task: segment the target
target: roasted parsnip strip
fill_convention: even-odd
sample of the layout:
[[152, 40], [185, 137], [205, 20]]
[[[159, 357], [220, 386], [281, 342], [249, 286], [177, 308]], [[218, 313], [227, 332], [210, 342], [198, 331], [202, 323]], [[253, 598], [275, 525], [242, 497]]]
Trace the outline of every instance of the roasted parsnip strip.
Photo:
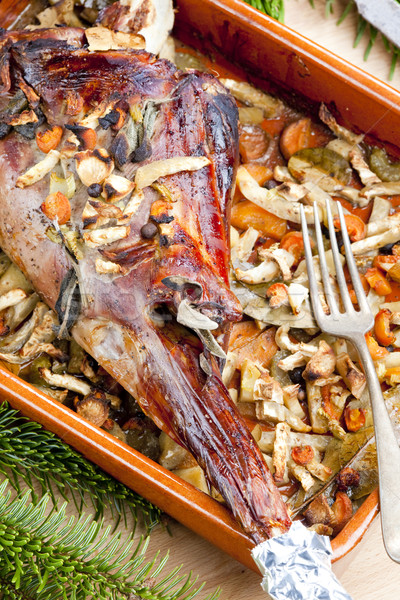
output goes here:
[[300, 432], [307, 432], [311, 431], [311, 427], [307, 425], [300, 419], [283, 405], [269, 401], [258, 401], [256, 404], [256, 415], [259, 420], [266, 421], [270, 421], [275, 423], [284, 422], [286, 421], [293, 430]]
[[64, 374], [64, 375], [52, 373], [49, 369], [43, 367], [38, 369], [41, 376], [48, 384], [53, 386], [65, 388], [71, 391], [81, 394], [85, 396], [89, 394], [92, 390], [91, 386], [85, 382], [83, 380], [68, 374]]
[[277, 423], [275, 430], [275, 439], [272, 459], [275, 471], [274, 476], [275, 482], [283, 484], [288, 483], [289, 479], [288, 464], [290, 453], [290, 449], [289, 438], [290, 428], [287, 423]]
[[56, 166], [60, 158], [60, 153], [56, 150], [50, 150], [48, 154], [40, 162], [36, 164], [19, 177], [15, 183], [16, 187], [23, 188], [30, 186], [39, 181]]

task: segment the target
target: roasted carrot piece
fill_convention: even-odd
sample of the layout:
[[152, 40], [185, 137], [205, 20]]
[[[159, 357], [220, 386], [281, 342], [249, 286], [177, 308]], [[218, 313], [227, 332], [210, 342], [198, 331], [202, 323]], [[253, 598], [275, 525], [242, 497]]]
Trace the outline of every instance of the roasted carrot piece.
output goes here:
[[345, 492], [339, 491], [336, 494], [335, 501], [331, 507], [335, 517], [334, 532], [335, 535], [341, 531], [346, 524], [352, 517], [353, 509], [351, 500]]
[[258, 184], [262, 186], [265, 182], [270, 180], [273, 176], [272, 170], [268, 167], [264, 165], [256, 163], [245, 163], [243, 165], [252, 177], [256, 180]]
[[232, 225], [240, 229], [246, 229], [251, 226], [259, 231], [263, 234], [276, 240], [281, 240], [287, 229], [286, 220], [279, 218], [251, 202], [252, 201], [245, 200], [234, 205], [232, 209], [231, 220]]
[[253, 362], [258, 363], [263, 367], [268, 367], [271, 360], [277, 351], [278, 347], [275, 342], [276, 327], [272, 327], [265, 330], [248, 343], [241, 346], [235, 350], [235, 352], [238, 358], [238, 367], [240, 367], [243, 361], [247, 358]]
[[264, 155], [268, 148], [268, 142], [267, 135], [260, 126], [245, 126], [240, 128], [239, 141], [239, 152], [243, 163], [248, 163], [261, 158]]
[[296, 464], [303, 466], [309, 463], [313, 459], [315, 454], [313, 448], [309, 444], [304, 446], [296, 446], [292, 448], [291, 454], [292, 458]]
[[36, 136], [36, 142], [38, 147], [42, 152], [47, 153], [52, 150], [56, 149], [60, 142], [63, 134], [63, 128], [57, 125], [56, 124], [53, 128], [42, 131], [37, 131]]
[[369, 351], [373, 360], [378, 360], [386, 356], [390, 352], [384, 347], [379, 345], [378, 343], [369, 331], [365, 336]]
[[351, 432], [355, 432], [365, 425], [365, 410], [363, 409], [346, 407], [344, 412], [344, 416], [347, 430]]
[[68, 222], [71, 216], [71, 207], [70, 203], [68, 199], [62, 192], [57, 192], [49, 195], [41, 205], [41, 209], [48, 218], [52, 220], [57, 220], [59, 226]]
[[330, 389], [331, 391], [331, 385], [329, 384], [321, 387], [322, 403], [323, 408], [328, 415], [333, 419], [338, 420], [341, 416], [339, 409], [335, 406], [331, 400]]
[[365, 277], [369, 284], [376, 292], [379, 295], [385, 296], [391, 293], [392, 289], [389, 283], [382, 272], [377, 267], [373, 267], [366, 270]]
[[311, 141], [311, 118], [303, 118], [289, 124], [282, 133], [280, 139], [280, 148], [283, 155], [288, 160], [293, 154], [302, 149], [309, 148]]
[[383, 270], [383, 271], [388, 272], [395, 263], [400, 262], [400, 256], [390, 254], [392, 255], [377, 255], [373, 260], [373, 266]]
[[281, 282], [276, 282], [271, 285], [268, 289], [266, 293], [267, 298], [269, 298], [269, 302], [270, 306], [276, 308], [281, 306], [285, 304], [289, 305], [288, 292], [287, 286]]
[[234, 352], [237, 349], [253, 340], [260, 334], [260, 330], [256, 324], [253, 320], [247, 320], [245, 321], [241, 321], [233, 324], [229, 341], [229, 349]]
[[[295, 260], [296, 265], [304, 255], [304, 247], [303, 236], [301, 232], [297, 231], [288, 231], [283, 237], [280, 242], [280, 248], [284, 249], [294, 256]], [[315, 245], [312, 239], [310, 238], [311, 248]]]
[[390, 328], [390, 324], [391, 312], [389, 309], [381, 309], [375, 317], [374, 331], [377, 341], [383, 346], [387, 346], [392, 344], [395, 340], [395, 335], [391, 332]]
[[[353, 304], [359, 304], [353, 287], [351, 277], [347, 266], [346, 264], [343, 268], [344, 273], [347, 286], [349, 292], [350, 298]], [[365, 294], [369, 294], [368, 293], [370, 287], [363, 273], [359, 273], [359, 277], [363, 287]]]
[[[365, 238], [366, 234], [366, 226], [363, 220], [359, 217], [355, 215], [351, 214], [350, 215], [346, 214], [344, 217], [347, 231], [352, 242], [358, 241]], [[337, 215], [333, 220], [336, 231], [339, 231], [341, 228], [340, 221]]]

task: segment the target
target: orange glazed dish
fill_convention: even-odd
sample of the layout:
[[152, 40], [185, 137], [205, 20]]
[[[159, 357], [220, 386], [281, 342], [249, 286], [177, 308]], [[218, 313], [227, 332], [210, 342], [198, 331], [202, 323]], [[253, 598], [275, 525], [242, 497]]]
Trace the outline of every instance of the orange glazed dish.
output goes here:
[[[372, 419], [365, 379], [353, 347], [318, 331], [311, 312], [299, 219], [299, 206], [318, 201], [323, 224], [325, 200], [341, 202], [365, 290], [375, 315], [375, 326], [367, 338], [389, 409], [395, 414], [400, 404], [400, 304], [399, 300], [400, 262], [400, 173], [395, 128], [399, 115], [397, 93], [349, 66], [330, 56], [285, 28], [239, 2], [205, 2], [210, 11], [200, 11], [194, 2], [179, 1], [174, 34], [160, 54], [177, 66], [182, 78], [196, 72], [203, 87], [215, 85], [209, 74], [217, 77], [224, 91], [237, 108], [237, 134], [226, 124], [232, 144], [238, 143], [239, 168], [228, 171], [234, 191], [232, 205], [219, 235], [230, 242], [230, 265], [222, 261], [218, 277], [229, 292], [201, 297], [200, 282], [176, 271], [162, 271], [162, 285], [180, 296], [176, 310], [158, 301], [154, 319], [174, 360], [186, 361], [196, 355], [206, 380], [221, 372], [219, 390], [244, 427], [240, 444], [256, 457], [248, 475], [254, 480], [256, 468], [268, 474], [268, 509], [275, 524], [263, 522], [257, 507], [248, 514], [241, 507], [242, 491], [228, 502], [225, 481], [220, 478], [214, 457], [208, 460], [167, 415], [144, 400], [142, 389], [94, 349], [104, 342], [88, 343], [84, 328], [71, 339], [62, 332], [76, 326], [60, 309], [59, 298], [52, 299], [35, 281], [33, 291], [25, 261], [12, 247], [5, 232], [0, 240], [7, 254], [1, 255], [0, 303], [1, 394], [24, 413], [54, 431], [129, 486], [251, 568], [250, 547], [265, 536], [288, 527], [288, 518], [301, 518], [310, 529], [332, 537], [335, 559], [345, 554], [357, 543], [377, 512], [377, 481]], [[116, 252], [138, 207], [138, 189], [152, 188], [150, 219], [140, 227], [140, 236], [148, 247], [157, 239], [164, 249], [173, 219], [178, 223], [176, 192], [181, 184], [174, 179], [182, 172], [199, 173], [216, 159], [179, 152], [181, 163], [166, 167], [164, 155], [153, 161], [139, 143], [138, 169], [129, 175], [115, 145], [104, 142], [111, 131], [114, 140], [131, 124], [153, 145], [160, 111], [155, 102], [115, 103], [92, 116], [74, 97], [67, 106], [68, 121], [45, 120], [29, 105], [32, 99], [14, 99], [2, 108], [10, 115], [1, 137], [20, 136], [34, 152], [32, 161], [16, 177], [17, 189], [40, 185], [40, 214], [48, 242], [65, 247], [78, 265], [89, 250], [101, 248], [95, 269], [100, 278], [126, 277], [131, 271], [133, 260]], [[81, 185], [89, 196], [79, 229], [73, 219]], [[68, 154], [76, 163], [61, 172], [58, 155]], [[75, 303], [75, 284], [67, 278], [71, 302]], [[213, 436], [226, 429], [221, 410], [220, 422]], [[140, 49], [139, 36], [128, 43]], [[82, 45], [94, 43], [87, 33]], [[185, 339], [181, 358], [176, 354]], [[226, 507], [230, 507], [241, 527], [235, 521]], [[85, 15], [77, 13], [87, 28]], [[361, 98], [366, 112], [359, 112]], [[107, 50], [93, 46], [91, 52]]]

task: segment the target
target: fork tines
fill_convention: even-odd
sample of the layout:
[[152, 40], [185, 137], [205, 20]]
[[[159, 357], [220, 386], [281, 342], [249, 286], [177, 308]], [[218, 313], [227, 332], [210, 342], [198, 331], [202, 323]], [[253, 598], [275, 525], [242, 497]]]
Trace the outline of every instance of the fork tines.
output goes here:
[[341, 312], [334, 293], [327, 264], [317, 204], [314, 202], [314, 214], [316, 238], [320, 269], [325, 297], [330, 311], [329, 315], [325, 314], [322, 305], [315, 272], [307, 222], [303, 205], [300, 206], [305, 256], [309, 282], [311, 300], [316, 321], [320, 328], [329, 333], [338, 334], [345, 336], [346, 330], [340, 331], [334, 325], [335, 321], [337, 326], [341, 320], [339, 329], [343, 329], [344, 322], [340, 317], [345, 316], [358, 321], [357, 325], [367, 331], [373, 326], [373, 317], [358, 273], [346, 227], [342, 206], [339, 202], [336, 203], [344, 246], [347, 265], [360, 310], [356, 311], [352, 303], [347, 286], [341, 260], [341, 256], [336, 237], [330, 201], [326, 201], [326, 213], [331, 247], [341, 299], [343, 304], [344, 312]]

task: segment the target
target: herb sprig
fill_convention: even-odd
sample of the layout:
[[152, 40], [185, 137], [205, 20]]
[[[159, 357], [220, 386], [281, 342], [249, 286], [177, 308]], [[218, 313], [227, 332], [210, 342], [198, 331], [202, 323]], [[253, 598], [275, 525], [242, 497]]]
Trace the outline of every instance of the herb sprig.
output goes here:
[[[57, 512], [53, 511], [46, 515], [46, 509], [50, 499], [48, 494], [44, 495], [37, 504], [29, 503], [31, 492], [27, 492], [21, 497], [12, 500], [11, 490], [7, 490], [8, 482], [4, 481], [0, 486], [0, 600], [85, 600], [90, 597], [99, 600], [128, 600], [143, 598], [147, 600], [190, 600], [198, 595], [203, 586], [195, 587], [196, 579], [191, 576], [180, 575], [180, 568], [176, 568], [159, 579], [165, 568], [168, 555], [158, 560], [158, 556], [149, 562], [145, 562], [145, 552], [149, 541], [141, 538], [136, 546], [132, 534], [123, 542], [120, 533], [110, 536], [110, 527], [104, 528], [101, 519], [98, 523], [91, 517], [82, 516], [77, 520], [66, 516], [66, 502]], [[207, 596], [207, 600], [217, 600], [219, 592]]]
[[21, 482], [31, 490], [33, 502], [38, 502], [38, 497], [33, 483], [38, 482], [41, 488], [41, 494], [48, 493], [56, 506], [56, 495], [60, 495], [66, 500], [73, 500], [79, 513], [89, 499], [95, 512], [94, 518], [98, 520], [102, 517], [106, 508], [110, 509], [116, 519], [115, 528], [122, 518], [126, 523], [127, 510], [134, 516], [135, 522], [140, 512], [143, 517], [148, 531], [163, 518], [159, 509], [108, 475], [98, 467], [88, 461], [53, 434], [45, 430], [38, 424], [20, 416], [18, 412], [12, 409], [5, 401], [0, 407], [0, 472], [10, 479], [11, 484], [17, 492], [21, 494]]

